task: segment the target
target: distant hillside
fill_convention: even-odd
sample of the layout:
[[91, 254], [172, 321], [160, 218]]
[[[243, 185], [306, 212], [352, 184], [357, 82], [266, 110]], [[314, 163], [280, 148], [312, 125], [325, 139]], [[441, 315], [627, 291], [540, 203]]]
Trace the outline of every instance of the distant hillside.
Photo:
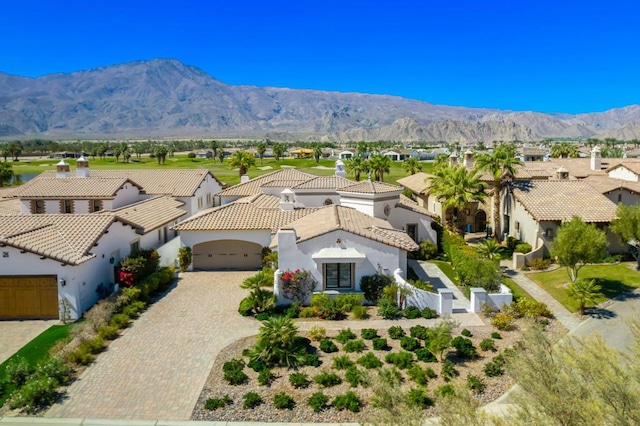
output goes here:
[[518, 112], [446, 106], [391, 96], [265, 87], [228, 85], [215, 79], [199, 69], [168, 58], [128, 63], [65, 74], [53, 74], [34, 79], [0, 73], [0, 136], [41, 137], [77, 137], [94, 138], [117, 137], [223, 137], [263, 137], [276, 134], [281, 139], [349, 141], [358, 140], [445, 141], [449, 142], [507, 140], [535, 141], [550, 137], [582, 137], [618, 134], [628, 139], [640, 138], [640, 106], [636, 105], [599, 113], [557, 116], [532, 112]]

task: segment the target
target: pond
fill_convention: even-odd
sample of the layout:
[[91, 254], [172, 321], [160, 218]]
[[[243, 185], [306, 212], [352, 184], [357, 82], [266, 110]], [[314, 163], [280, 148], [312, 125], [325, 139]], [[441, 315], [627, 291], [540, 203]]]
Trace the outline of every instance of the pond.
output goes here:
[[24, 183], [34, 178], [40, 174], [38, 173], [16, 173], [13, 178], [9, 181], [9, 185], [12, 185], [16, 183]]

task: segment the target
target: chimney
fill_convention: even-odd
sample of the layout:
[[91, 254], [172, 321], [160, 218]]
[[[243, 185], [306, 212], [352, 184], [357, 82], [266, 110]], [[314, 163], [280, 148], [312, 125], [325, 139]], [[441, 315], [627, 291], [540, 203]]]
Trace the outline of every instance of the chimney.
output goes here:
[[89, 163], [87, 159], [83, 156], [82, 156], [76, 160], [76, 177], [81, 178], [88, 178], [90, 175], [89, 167]]
[[601, 151], [599, 147], [595, 145], [591, 152], [591, 170], [600, 170], [601, 168]]
[[565, 168], [562, 166], [556, 170], [556, 178], [562, 180], [568, 180], [569, 176], [569, 171]]
[[242, 175], [240, 179], [240, 183], [245, 183], [250, 181], [250, 177], [248, 175], [244, 174], [245, 175]]
[[290, 211], [294, 210], [295, 206], [295, 193], [291, 189], [287, 188], [282, 191], [281, 194], [280, 206], [283, 211]]
[[453, 167], [457, 164], [457, 155], [454, 153], [453, 153], [448, 157], [449, 159], [449, 164], [452, 168]]
[[339, 159], [335, 162], [335, 176], [339, 177], [346, 178], [346, 174], [345, 167], [344, 163]]
[[473, 152], [470, 150], [468, 150], [464, 153], [463, 166], [467, 168], [472, 168], [474, 164], [473, 156]]
[[63, 158], [59, 163], [56, 164], [56, 177], [59, 178], [66, 178], [70, 177], [70, 168], [68, 162], [67, 164]]

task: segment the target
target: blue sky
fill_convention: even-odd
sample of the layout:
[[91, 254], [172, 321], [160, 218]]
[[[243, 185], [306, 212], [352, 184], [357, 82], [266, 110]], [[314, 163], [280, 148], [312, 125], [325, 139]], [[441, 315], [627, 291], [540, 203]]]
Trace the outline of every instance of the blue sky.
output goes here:
[[0, 72], [34, 77], [156, 57], [175, 58], [203, 69], [216, 78], [227, 83], [398, 95], [440, 104], [571, 113], [599, 111], [640, 102], [640, 31], [637, 27], [640, 4], [632, 1], [520, 0], [501, 1], [397, 0], [384, 2], [339, 0], [255, 1], [139, 1], [103, 0], [64, 1], [4, 0], [0, 15]]

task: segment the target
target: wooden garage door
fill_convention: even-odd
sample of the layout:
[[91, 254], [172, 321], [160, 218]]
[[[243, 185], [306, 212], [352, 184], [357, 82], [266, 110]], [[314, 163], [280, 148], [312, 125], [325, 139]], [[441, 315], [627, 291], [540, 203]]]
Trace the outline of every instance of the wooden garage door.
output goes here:
[[195, 270], [253, 270], [261, 268], [261, 252], [262, 248], [259, 244], [237, 240], [221, 240], [202, 243], [193, 247], [193, 265]]
[[58, 304], [58, 299], [57, 280], [56, 276], [4, 276], [0, 278], [0, 319], [54, 319], [59, 317]]

